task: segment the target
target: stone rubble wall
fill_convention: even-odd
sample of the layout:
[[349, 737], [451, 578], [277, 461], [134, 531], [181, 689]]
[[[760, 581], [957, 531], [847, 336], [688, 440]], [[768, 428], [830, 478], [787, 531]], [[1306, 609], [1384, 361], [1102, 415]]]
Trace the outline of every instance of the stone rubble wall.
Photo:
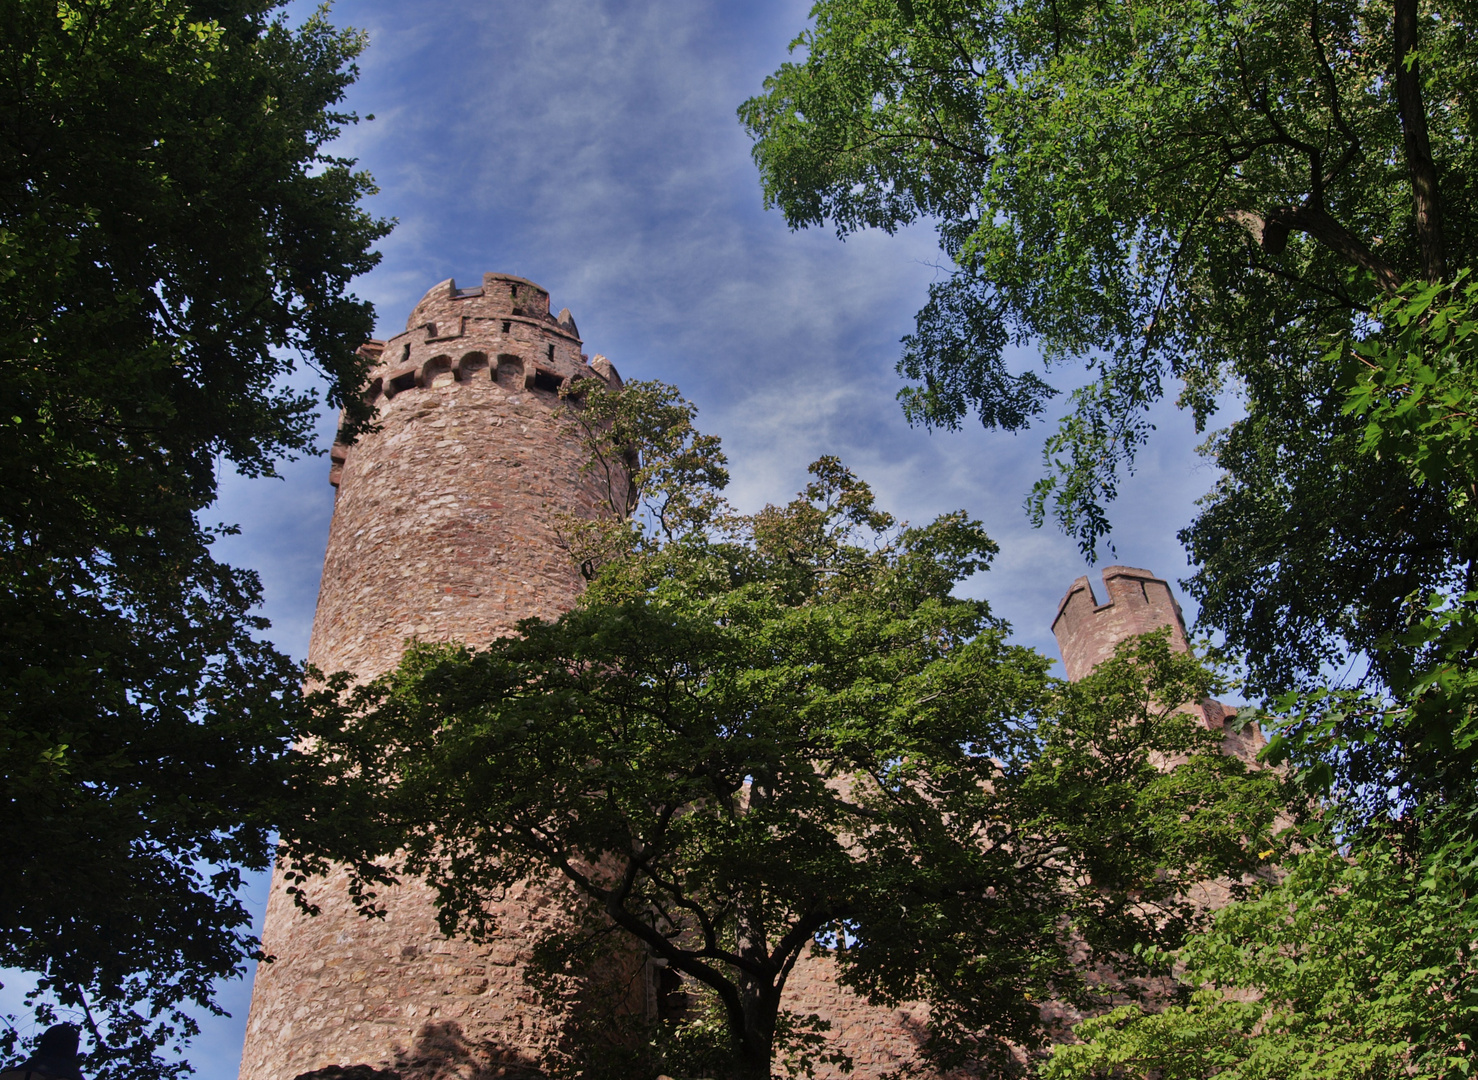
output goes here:
[[[783, 1007], [802, 1016], [814, 1014], [831, 1025], [827, 1037], [829, 1045], [847, 1053], [853, 1061], [852, 1073], [844, 1073], [837, 1067], [829, 1064], [816, 1066], [816, 1080], [841, 1080], [845, 1076], [861, 1080], [875, 1080], [918, 1061], [918, 1049], [927, 1036], [927, 1006], [913, 1002], [896, 1009], [874, 1006], [836, 981], [836, 964], [829, 956], [805, 954], [799, 959], [786, 983]], [[936, 1075], [931, 1071], [924, 1071], [923, 1076]]]

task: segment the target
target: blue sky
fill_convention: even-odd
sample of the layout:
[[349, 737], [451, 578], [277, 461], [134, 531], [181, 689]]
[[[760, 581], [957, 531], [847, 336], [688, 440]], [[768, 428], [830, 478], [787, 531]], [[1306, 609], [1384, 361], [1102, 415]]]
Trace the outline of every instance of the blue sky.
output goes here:
[[[1058, 599], [1086, 567], [1072, 542], [1051, 531], [1029, 528], [1021, 503], [1040, 471], [1041, 428], [1016, 436], [974, 430], [934, 434], [907, 426], [896, 403], [898, 345], [944, 263], [929, 227], [839, 240], [827, 230], [791, 234], [777, 213], [765, 211], [736, 108], [784, 58], [810, 7], [800, 0], [548, 0], [544, 3], [342, 0], [333, 20], [365, 29], [371, 41], [348, 105], [375, 118], [348, 132], [337, 147], [375, 175], [381, 189], [370, 207], [400, 224], [382, 246], [383, 262], [355, 288], [377, 305], [381, 335], [398, 332], [411, 306], [429, 286], [451, 275], [470, 283], [489, 270], [537, 280], [577, 318], [589, 354], [607, 354], [625, 376], [671, 381], [698, 405], [700, 426], [722, 437], [731, 460], [734, 500], [747, 510], [787, 498], [805, 483], [805, 466], [820, 454], [837, 454], [877, 489], [882, 507], [915, 522], [961, 507], [982, 520], [1002, 549], [994, 569], [971, 585], [1014, 625], [1018, 639], [1057, 655], [1049, 627]], [[289, 464], [280, 480], [226, 479], [214, 517], [243, 526], [220, 554], [262, 575], [273, 639], [295, 658], [305, 656], [332, 504], [326, 457]], [[1146, 567], [1172, 579], [1185, 574], [1186, 558], [1174, 537], [1215, 475], [1198, 456], [1189, 419], [1166, 405], [1155, 413], [1160, 431], [1115, 508], [1117, 562]], [[250, 980], [222, 988], [232, 1019], [209, 1022], [191, 1057], [204, 1080], [227, 1080], [237, 1074]], [[258, 911], [265, 902], [265, 881], [249, 890]], [[333, 419], [325, 417], [320, 435], [326, 449]], [[1020, 352], [1019, 365], [1039, 363], [1031, 352]]]

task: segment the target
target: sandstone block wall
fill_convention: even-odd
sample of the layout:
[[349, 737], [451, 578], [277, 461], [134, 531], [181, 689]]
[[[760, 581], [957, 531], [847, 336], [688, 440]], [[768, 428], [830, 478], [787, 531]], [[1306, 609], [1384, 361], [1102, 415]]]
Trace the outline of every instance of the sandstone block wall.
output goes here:
[[[852, 991], [836, 983], [836, 963], [827, 955], [807, 955], [800, 957], [786, 983], [784, 1007], [802, 1016], [814, 1014], [831, 1025], [827, 1036], [829, 1044], [845, 1051], [852, 1058], [854, 1069], [848, 1074], [829, 1064], [816, 1067], [817, 1080], [841, 1080], [845, 1076], [860, 1080], [876, 1080], [908, 1066], [918, 1066], [918, 1048], [927, 1037], [927, 1006], [910, 1002], [895, 1010], [871, 1005]], [[928, 1077], [937, 1075], [933, 1070], [922, 1070], [918, 1075]]]
[[[547, 292], [525, 279], [489, 273], [477, 288], [460, 289], [449, 279], [430, 290], [411, 314], [405, 333], [366, 347], [379, 361], [369, 390], [379, 406], [381, 431], [333, 451], [330, 479], [338, 488], [309, 655], [318, 668], [371, 678], [396, 666], [408, 640], [484, 643], [510, 632], [522, 617], [552, 617], [570, 606], [581, 588], [581, 577], [557, 541], [554, 519], [561, 512], [596, 513], [605, 495], [581, 469], [584, 458], [575, 436], [554, 414], [561, 384], [585, 377], [619, 387], [619, 375], [600, 358], [589, 364], [569, 312], [551, 317]], [[241, 1070], [242, 1080], [285, 1080], [325, 1065], [365, 1063], [441, 1070], [449, 1062], [478, 1074], [527, 1061], [550, 1032], [521, 977], [530, 941], [569, 910], [550, 890], [525, 885], [510, 892], [502, 912], [502, 937], [484, 948], [441, 937], [427, 888], [409, 883], [386, 897], [387, 918], [368, 923], [351, 909], [341, 879], [316, 884], [312, 893], [324, 914], [309, 919], [296, 911], [277, 876], [269, 900], [262, 948], [277, 959], [257, 969]]]

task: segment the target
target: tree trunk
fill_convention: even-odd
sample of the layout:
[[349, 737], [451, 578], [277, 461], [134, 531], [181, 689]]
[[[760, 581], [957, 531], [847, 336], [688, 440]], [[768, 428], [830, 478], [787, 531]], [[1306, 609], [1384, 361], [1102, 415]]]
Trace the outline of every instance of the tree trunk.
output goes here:
[[1437, 174], [1431, 151], [1421, 89], [1419, 66], [1412, 55], [1418, 46], [1418, 0], [1394, 0], [1394, 72], [1395, 94], [1402, 129], [1404, 148], [1411, 180], [1416, 229], [1420, 245], [1423, 274], [1429, 283], [1441, 280], [1446, 276]]
[[776, 1022], [779, 1004], [779, 991], [744, 978], [740, 983], [741, 1004], [743, 1015], [742, 1026], [735, 1029], [738, 1076], [745, 1080], [771, 1080], [771, 1063]]
[[[780, 973], [772, 970], [763, 896], [746, 888], [737, 894], [735, 931], [737, 951], [753, 969], [737, 973], [738, 1003], [742, 1016], [742, 1024], [735, 1029], [737, 1055], [744, 1080], [770, 1080], [770, 1069], [780, 992], [776, 977]], [[751, 810], [764, 802], [769, 789], [757, 781], [751, 785], [749, 796]]]

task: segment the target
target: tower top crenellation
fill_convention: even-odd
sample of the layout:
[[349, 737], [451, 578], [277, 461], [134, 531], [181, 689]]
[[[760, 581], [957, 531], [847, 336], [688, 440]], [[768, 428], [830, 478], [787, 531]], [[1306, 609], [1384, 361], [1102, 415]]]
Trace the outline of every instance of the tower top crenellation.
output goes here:
[[454, 278], [445, 279], [426, 292], [408, 316], [406, 327], [408, 333], [428, 324], [440, 325], [462, 318], [489, 319], [519, 319], [545, 324], [552, 329], [578, 341], [578, 333], [567, 309], [560, 313], [562, 317], [551, 316], [549, 291], [527, 279], [508, 274], [486, 273], [478, 286], [460, 288]]
[[548, 395], [547, 402], [555, 403], [560, 388], [590, 378], [619, 389], [621, 377], [605, 357], [587, 358], [574, 318], [567, 308], [552, 316], [548, 291], [528, 279], [508, 274], [486, 273], [477, 287], [462, 288], [451, 277], [430, 288], [411, 311], [406, 330], [384, 341], [368, 341], [359, 352], [374, 362], [368, 385], [369, 400], [383, 404], [407, 389], [426, 389], [445, 382], [464, 383], [495, 382], [509, 390], [523, 389]]
[[1168, 626], [1171, 630], [1172, 646], [1179, 650], [1187, 649], [1187, 636], [1182, 612], [1168, 583], [1147, 570], [1124, 566], [1109, 566], [1102, 573], [1108, 600], [1099, 604], [1087, 575], [1076, 579], [1060, 603], [1052, 627], [1062, 655], [1067, 677], [1073, 681], [1091, 672], [1096, 665], [1112, 655], [1117, 644], [1127, 638]]

